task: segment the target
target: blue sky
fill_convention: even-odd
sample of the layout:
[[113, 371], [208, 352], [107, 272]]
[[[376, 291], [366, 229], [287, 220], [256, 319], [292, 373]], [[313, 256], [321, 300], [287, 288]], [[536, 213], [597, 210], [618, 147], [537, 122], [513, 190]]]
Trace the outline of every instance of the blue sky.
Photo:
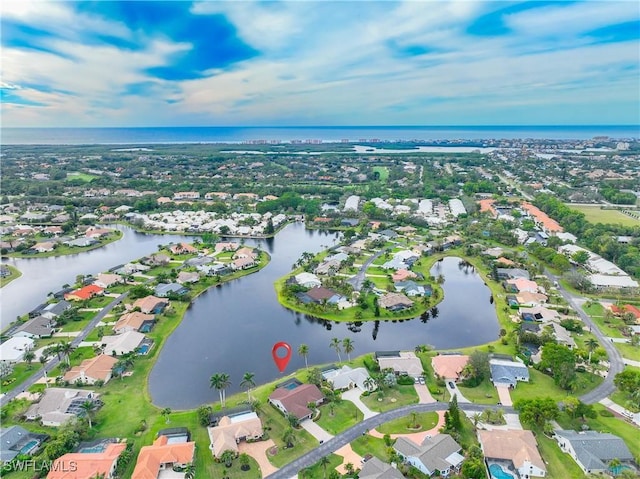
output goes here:
[[267, 1], [104, 1], [82, 2], [3, 0], [1, 18], [2, 126], [140, 126], [439, 125], [640, 124], [640, 7], [637, 1], [484, 2], [480, 1]]

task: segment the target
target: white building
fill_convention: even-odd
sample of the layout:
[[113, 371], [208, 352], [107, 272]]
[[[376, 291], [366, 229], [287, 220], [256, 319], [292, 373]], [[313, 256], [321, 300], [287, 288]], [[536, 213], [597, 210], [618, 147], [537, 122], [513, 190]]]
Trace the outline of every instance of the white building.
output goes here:
[[0, 361], [4, 363], [14, 364], [22, 361], [25, 353], [33, 348], [34, 344], [34, 340], [29, 337], [19, 336], [21, 337], [12, 337], [0, 345]]
[[345, 213], [347, 211], [357, 211], [359, 206], [360, 198], [359, 196], [353, 195], [348, 197], [345, 203], [344, 209]]

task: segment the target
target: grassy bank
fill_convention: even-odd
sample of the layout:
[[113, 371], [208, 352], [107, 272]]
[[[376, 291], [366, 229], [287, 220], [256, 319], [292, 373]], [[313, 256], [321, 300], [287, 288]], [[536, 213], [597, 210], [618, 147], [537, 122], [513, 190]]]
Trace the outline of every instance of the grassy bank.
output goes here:
[[6, 269], [7, 267], [10, 275], [3, 277], [0, 278], [0, 288], [8, 284], [12, 281], [20, 277], [22, 274], [18, 269], [13, 266], [9, 265], [5, 265]]

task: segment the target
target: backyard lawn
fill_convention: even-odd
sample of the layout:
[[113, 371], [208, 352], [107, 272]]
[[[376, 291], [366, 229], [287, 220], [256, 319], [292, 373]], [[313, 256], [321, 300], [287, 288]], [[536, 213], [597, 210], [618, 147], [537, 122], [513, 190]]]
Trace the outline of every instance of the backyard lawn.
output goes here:
[[547, 478], [555, 479], [576, 478], [580, 478], [585, 477], [582, 471], [572, 458], [568, 454], [563, 453], [555, 440], [547, 437], [541, 433], [536, 433], [536, 439], [539, 450], [547, 466]]

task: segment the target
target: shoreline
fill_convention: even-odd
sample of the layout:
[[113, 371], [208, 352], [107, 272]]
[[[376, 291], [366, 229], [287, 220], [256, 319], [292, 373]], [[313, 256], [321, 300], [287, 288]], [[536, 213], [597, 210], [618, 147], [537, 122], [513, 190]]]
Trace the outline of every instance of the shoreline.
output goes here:
[[85, 247], [80, 247], [71, 251], [57, 254], [55, 248], [53, 251], [42, 253], [37, 253], [25, 255], [20, 252], [13, 252], [2, 255], [2, 258], [21, 259], [35, 259], [53, 257], [58, 257], [69, 256], [86, 252], [98, 249], [121, 240], [124, 236], [124, 232], [115, 229], [111, 234], [115, 234], [116, 238], [110, 238], [106, 241], [98, 244]]

